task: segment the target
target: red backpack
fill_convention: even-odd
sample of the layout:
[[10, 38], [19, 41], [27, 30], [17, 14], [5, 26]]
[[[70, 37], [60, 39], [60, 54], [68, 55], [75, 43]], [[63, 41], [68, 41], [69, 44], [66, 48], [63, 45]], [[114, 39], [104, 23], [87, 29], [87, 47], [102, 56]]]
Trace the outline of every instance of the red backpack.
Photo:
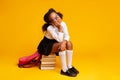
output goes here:
[[34, 66], [38, 64], [39, 62], [40, 64], [41, 55], [37, 50], [34, 54], [27, 56], [26, 56], [19, 58], [19, 60], [18, 67], [23, 68], [29, 68]]

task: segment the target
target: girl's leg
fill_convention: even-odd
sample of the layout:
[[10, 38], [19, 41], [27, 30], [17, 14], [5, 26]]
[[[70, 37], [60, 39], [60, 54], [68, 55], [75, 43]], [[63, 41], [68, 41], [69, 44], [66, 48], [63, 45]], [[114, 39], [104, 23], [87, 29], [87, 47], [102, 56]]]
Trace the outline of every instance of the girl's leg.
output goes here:
[[67, 41], [66, 45], [66, 49], [67, 49], [65, 54], [65, 51], [58, 52], [60, 51], [58, 50], [60, 49], [58, 49], [61, 44], [62, 43], [54, 43], [54, 44], [52, 48], [52, 52], [51, 50], [52, 53], [59, 52], [60, 59], [60, 60], [62, 64], [62, 70], [65, 71], [67, 70], [66, 61], [66, 52], [67, 54], [68, 59], [67, 57], [68, 61], [68, 68], [72, 68], [72, 59], [73, 49], [72, 51], [73, 47], [72, 49], [72, 43], [69, 41]]
[[66, 45], [67, 47], [67, 51], [66, 49], [68, 60], [68, 70], [70, 70], [78, 74], [79, 72], [77, 69], [72, 66], [72, 60], [73, 48], [71, 47], [73, 47], [71, 42], [69, 40]]
[[[52, 46], [52, 51], [51, 52], [55, 53], [55, 52], [59, 52], [59, 54], [60, 58], [60, 59], [62, 66], [61, 74], [69, 76], [75, 77], [77, 74], [72, 71], [73, 70], [68, 69], [66, 62], [66, 51], [61, 51], [60, 53], [59, 50], [60, 49], [58, 49], [61, 44], [62, 43], [54, 43], [53, 48]], [[70, 63], [70, 62], [69, 61], [69, 63]]]
[[73, 48], [72, 44], [69, 40], [66, 45], [67, 50], [66, 51], [68, 59], [68, 68], [72, 68], [72, 61], [73, 49]]
[[54, 43], [52, 48], [51, 53], [59, 52], [59, 49], [58, 49], [61, 44], [62, 43]]
[[60, 56], [60, 60], [62, 65], [62, 70], [65, 72], [68, 70], [66, 62], [66, 52], [65, 51], [61, 51], [60, 53], [59, 50], [60, 49], [58, 49], [61, 44], [62, 43], [54, 43], [53, 48], [52, 46], [52, 51], [50, 52], [54, 53], [57, 52], [59, 52], [59, 56]]
[[66, 62], [66, 51], [63, 51], [59, 52], [60, 60], [62, 65], [62, 69], [64, 73], [65, 72], [68, 70]]

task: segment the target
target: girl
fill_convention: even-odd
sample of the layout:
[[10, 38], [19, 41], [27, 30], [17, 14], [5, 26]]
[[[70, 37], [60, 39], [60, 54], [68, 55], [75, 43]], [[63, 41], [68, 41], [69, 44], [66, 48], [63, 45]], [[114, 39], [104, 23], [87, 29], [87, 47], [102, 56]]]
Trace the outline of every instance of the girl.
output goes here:
[[[45, 32], [45, 34], [44, 38], [43, 38], [38, 46], [38, 48], [37, 48], [39, 53], [43, 54], [41, 55], [46, 55], [46, 56], [50, 54], [51, 53], [58, 53], [58, 55], [59, 55], [62, 66], [61, 74], [69, 76], [74, 77], [80, 72], [72, 66], [72, 57], [73, 51], [72, 44], [69, 40], [69, 36], [66, 24], [62, 20], [63, 15], [61, 13], [57, 12], [53, 9], [51, 9], [53, 8], [49, 9], [47, 13], [44, 15], [44, 19], [45, 23], [42, 28], [43, 32]], [[68, 61], [68, 64], [66, 64], [66, 54], [68, 58], [67, 57]]]

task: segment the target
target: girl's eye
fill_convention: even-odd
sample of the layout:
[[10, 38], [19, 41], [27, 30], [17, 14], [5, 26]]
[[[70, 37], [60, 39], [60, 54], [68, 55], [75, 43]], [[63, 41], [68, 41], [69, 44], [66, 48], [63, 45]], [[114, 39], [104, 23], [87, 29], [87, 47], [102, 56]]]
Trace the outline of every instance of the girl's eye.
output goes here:
[[58, 17], [59, 19], [59, 16], [57, 15], [52, 19], [52, 21], [56, 21]]

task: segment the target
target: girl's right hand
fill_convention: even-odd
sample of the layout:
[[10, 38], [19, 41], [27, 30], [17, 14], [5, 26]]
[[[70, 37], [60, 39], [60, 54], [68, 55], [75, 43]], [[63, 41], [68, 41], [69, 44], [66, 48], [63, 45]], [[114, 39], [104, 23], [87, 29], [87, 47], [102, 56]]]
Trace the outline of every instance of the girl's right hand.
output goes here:
[[54, 21], [53, 25], [57, 27], [60, 33], [61, 31], [62, 33], [62, 27], [60, 23], [56, 21]]

